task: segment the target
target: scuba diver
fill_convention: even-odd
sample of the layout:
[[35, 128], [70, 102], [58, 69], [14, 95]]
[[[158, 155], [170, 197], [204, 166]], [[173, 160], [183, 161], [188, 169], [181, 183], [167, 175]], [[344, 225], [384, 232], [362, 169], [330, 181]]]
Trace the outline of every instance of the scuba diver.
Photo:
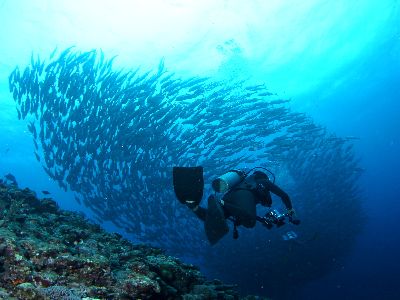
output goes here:
[[[178, 200], [190, 208], [200, 220], [204, 221], [205, 230], [208, 240], [212, 245], [219, 241], [229, 230], [226, 219], [232, 221], [234, 226], [233, 232], [233, 236], [236, 240], [238, 236], [237, 226], [242, 225], [247, 228], [254, 227], [257, 220], [269, 229], [275, 225], [278, 227], [284, 225], [286, 219], [293, 224], [297, 225], [301, 222], [295, 218], [295, 212], [288, 194], [275, 184], [275, 175], [267, 169], [262, 167], [256, 167], [247, 172], [240, 170], [231, 170], [212, 181], [212, 187], [216, 193], [208, 197], [208, 207], [206, 208], [199, 206], [203, 195], [204, 182], [203, 179], [203, 168], [200, 166], [196, 167], [173, 167], [173, 178], [174, 190]], [[281, 214], [276, 210], [270, 210], [263, 218], [256, 215], [256, 205], [260, 204], [267, 207], [271, 207], [272, 203], [271, 192], [280, 197], [287, 210], [285, 214]], [[270, 181], [267, 174], [258, 170], [249, 175], [255, 169], [263, 169], [269, 172], [273, 177], [273, 181]], [[217, 197], [216, 192], [225, 194], [221, 197]]]

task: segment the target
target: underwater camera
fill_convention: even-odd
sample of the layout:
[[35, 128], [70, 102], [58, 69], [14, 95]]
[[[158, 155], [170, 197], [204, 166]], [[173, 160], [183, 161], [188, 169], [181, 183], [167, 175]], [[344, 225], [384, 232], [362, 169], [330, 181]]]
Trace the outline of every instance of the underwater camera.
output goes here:
[[295, 225], [299, 225], [301, 220], [293, 219], [292, 216], [286, 213], [281, 214], [278, 210], [274, 209], [266, 213], [267, 214], [263, 217], [257, 217], [257, 220], [263, 224], [261, 225], [263, 225], [269, 229], [270, 229], [274, 226], [279, 227], [286, 224], [286, 218], [291, 223]]

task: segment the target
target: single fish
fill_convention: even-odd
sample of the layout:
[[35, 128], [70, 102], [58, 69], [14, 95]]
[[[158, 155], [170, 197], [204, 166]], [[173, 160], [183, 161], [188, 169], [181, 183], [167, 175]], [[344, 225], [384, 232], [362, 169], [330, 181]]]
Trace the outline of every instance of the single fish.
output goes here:
[[46, 190], [45, 190], [43, 190], [42, 193], [46, 195], [52, 194], [48, 191]]

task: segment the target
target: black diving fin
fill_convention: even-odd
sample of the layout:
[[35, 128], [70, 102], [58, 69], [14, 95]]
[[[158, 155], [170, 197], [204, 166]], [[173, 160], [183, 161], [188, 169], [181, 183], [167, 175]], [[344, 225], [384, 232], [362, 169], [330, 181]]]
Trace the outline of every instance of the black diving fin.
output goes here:
[[220, 203], [215, 196], [211, 195], [208, 199], [208, 211], [204, 225], [205, 229], [206, 235], [211, 245], [215, 244], [224, 236], [230, 231], [225, 218], [223, 209]]
[[173, 167], [173, 185], [176, 196], [179, 201], [184, 204], [192, 204], [195, 206], [199, 204], [203, 196], [204, 183], [203, 174], [203, 167], [198, 166], [196, 167]]

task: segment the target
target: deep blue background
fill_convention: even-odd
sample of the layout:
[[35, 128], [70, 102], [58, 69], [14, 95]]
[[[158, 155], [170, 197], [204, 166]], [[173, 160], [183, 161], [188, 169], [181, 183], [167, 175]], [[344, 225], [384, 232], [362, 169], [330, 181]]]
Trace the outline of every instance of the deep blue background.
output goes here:
[[362, 166], [366, 170], [360, 181], [365, 201], [364, 208], [368, 217], [368, 221], [364, 231], [359, 237], [356, 245], [343, 268], [316, 282], [309, 285], [304, 292], [302, 299], [398, 299], [400, 291], [400, 236], [398, 223], [400, 212], [400, 84], [399, 40], [393, 39], [380, 49], [379, 53], [375, 53], [366, 58], [357, 70], [348, 70], [353, 73], [353, 77], [342, 89], [334, 90], [332, 96], [336, 99], [313, 113], [315, 118], [321, 120], [336, 132], [345, 136], [350, 132], [361, 139], [355, 142], [357, 153], [361, 159]]
[[[252, 76], [267, 83], [275, 93], [292, 98], [292, 109], [310, 114], [315, 121], [341, 136], [356, 136], [355, 148], [365, 172], [360, 181], [365, 201], [363, 205], [369, 220], [343, 268], [307, 286], [299, 298], [305, 299], [397, 299], [400, 294], [400, 236], [397, 222], [400, 211], [400, 34], [399, 0], [334, 1], [287, 1], [287, 5], [274, 12], [273, 19], [261, 22], [268, 9], [258, 1], [247, 1], [233, 8], [223, 1], [212, 1], [207, 4], [222, 3], [209, 13], [204, 7], [192, 4], [193, 8], [185, 10], [179, 1], [171, 1], [176, 7], [177, 14], [170, 16], [163, 5], [159, 12], [153, 6], [143, 10], [138, 6], [125, 9], [126, 1], [107, 4], [88, 1], [43, 1], [0, 1], [0, 175], [10, 172], [14, 173], [22, 187], [28, 186], [37, 191], [48, 189], [64, 208], [78, 209], [71, 194], [62, 193], [53, 182], [49, 180], [33, 156], [33, 146], [24, 124], [17, 120], [13, 102], [8, 90], [7, 76], [16, 65], [24, 66], [28, 63], [31, 52], [46, 56], [57, 46], [62, 49], [74, 44], [81, 49], [103, 48], [108, 56], [119, 54], [119, 64], [129, 68], [139, 64], [156, 66], [163, 55], [168, 68], [196, 75], [241, 76]], [[308, 13], [299, 17], [295, 12]], [[263, 33], [264, 24], [270, 25]]]

